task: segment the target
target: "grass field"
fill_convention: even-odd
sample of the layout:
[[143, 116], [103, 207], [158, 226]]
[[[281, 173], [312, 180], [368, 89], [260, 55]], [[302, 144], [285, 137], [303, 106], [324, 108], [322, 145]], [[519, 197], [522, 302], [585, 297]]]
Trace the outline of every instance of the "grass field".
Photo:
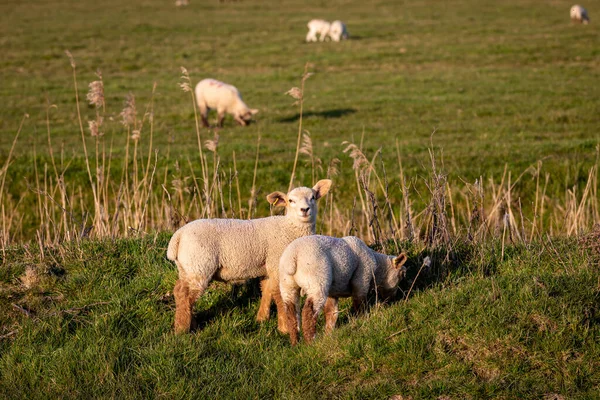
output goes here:
[[[587, 26], [570, 24], [567, 1], [339, 1], [192, 1], [188, 7], [175, 8], [174, 1], [9, 1], [0, 3], [0, 205], [0, 393], [8, 397], [388, 398], [401, 393], [406, 398], [542, 398], [556, 394], [568, 398], [598, 398], [599, 309], [598, 238], [600, 142], [600, 37], [596, 18], [600, 0], [586, 2], [592, 22]], [[227, 285], [215, 285], [196, 307], [202, 330], [179, 338], [171, 334], [175, 267], [164, 259], [168, 233], [186, 221], [200, 217], [267, 216], [270, 211], [264, 195], [288, 188], [297, 148], [301, 109], [284, 93], [300, 84], [305, 65], [312, 74], [305, 82], [301, 131], [308, 130], [312, 143], [300, 154], [294, 184], [302, 186], [329, 175], [334, 181], [333, 194], [321, 202], [318, 230], [340, 236], [352, 232], [389, 250], [408, 249], [410, 257], [409, 281], [416, 285], [407, 302], [408, 282], [396, 302], [359, 319], [342, 314], [339, 332], [314, 344], [291, 349], [272, 321], [263, 326], [254, 323], [257, 289], [251, 284], [234, 296]], [[260, 110], [255, 123], [243, 129], [227, 117], [214, 153], [203, 145], [218, 132], [197, 127], [192, 95], [182, 91], [186, 67], [191, 85], [208, 76], [236, 85], [249, 105]], [[311, 18], [340, 19], [346, 23], [352, 39], [339, 43], [303, 43]], [[87, 103], [88, 83], [102, 79], [104, 102], [99, 109]], [[135, 98], [137, 119], [125, 126], [120, 115], [130, 94]], [[416, 277], [424, 256], [436, 254], [434, 269]], [[87, 121], [101, 121], [101, 138], [91, 136]]]
[[[234, 154], [243, 199], [250, 197], [259, 134], [260, 150], [256, 182], [259, 187], [258, 216], [267, 214], [264, 194], [287, 187], [296, 147], [299, 111], [283, 93], [298, 84], [306, 62], [314, 74], [306, 82], [303, 127], [311, 133], [314, 155], [322, 161], [322, 177], [333, 158], [341, 159], [336, 185], [340, 208], [350, 209], [355, 190], [351, 159], [343, 151], [342, 141], [360, 144], [369, 160], [379, 148], [390, 179], [393, 204], [400, 204], [398, 155], [409, 186], [418, 191], [411, 200], [423, 206], [424, 176], [428, 176], [429, 149], [432, 145], [452, 187], [459, 191], [479, 178], [499, 184], [506, 168], [515, 177], [542, 163], [538, 173], [527, 172], [512, 190], [525, 209], [532, 205], [537, 177], [544, 183], [547, 174], [546, 196], [558, 200], [567, 197], [566, 189], [576, 188], [578, 199], [598, 157], [599, 59], [597, 25], [575, 26], [565, 16], [570, 4], [557, 1], [542, 5], [525, 1], [480, 5], [468, 1], [407, 3], [401, 2], [284, 3], [280, 8], [251, 1], [199, 4], [180, 9], [165, 1], [124, 4], [81, 2], [72, 7], [60, 2], [2, 3], [2, 95], [4, 106], [0, 112], [0, 156], [5, 160], [24, 113], [28, 114], [8, 168], [5, 201], [21, 202], [14, 213], [24, 216], [21, 230], [9, 234], [17, 240], [32, 238], [41, 220], [26, 213], [38, 201], [32, 191], [36, 158], [39, 177], [43, 176], [44, 164], [50, 165], [47, 134], [49, 129], [56, 158], [63, 149], [64, 168], [57, 168], [72, 193], [81, 188], [86, 208], [93, 204], [85, 171], [72, 71], [65, 50], [70, 50], [75, 59], [84, 130], [93, 163], [94, 140], [87, 129], [87, 121], [95, 119], [96, 110], [84, 100], [88, 83], [97, 80], [96, 71], [101, 70], [105, 97], [101, 143], [111, 155], [114, 182], [110, 197], [117, 197], [128, 133], [119, 116], [128, 93], [134, 94], [140, 120], [149, 103], [154, 83], [152, 149], [158, 151], [157, 170], [164, 173], [168, 188], [172, 179], [201, 176], [194, 113], [190, 95], [180, 90], [181, 65], [189, 71], [192, 85], [207, 76], [236, 84], [250, 105], [261, 110], [256, 124], [244, 129], [227, 119], [225, 128], [219, 131], [220, 168], [225, 174], [232, 170]], [[354, 39], [340, 43], [303, 44], [306, 21], [315, 16], [344, 19]], [[150, 131], [147, 117], [139, 141], [140, 154], [148, 155]], [[295, 183], [304, 185], [311, 175], [303, 156]], [[213, 132], [201, 130], [202, 141], [212, 138]], [[162, 193], [155, 180], [152, 192]], [[174, 170], [175, 161], [183, 171]]]

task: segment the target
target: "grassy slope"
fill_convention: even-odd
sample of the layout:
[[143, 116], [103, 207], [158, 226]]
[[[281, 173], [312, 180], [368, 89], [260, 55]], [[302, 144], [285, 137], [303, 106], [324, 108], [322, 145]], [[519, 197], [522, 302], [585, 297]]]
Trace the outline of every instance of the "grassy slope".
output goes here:
[[[48, 253], [42, 263], [34, 248], [9, 250], [0, 280], [3, 334], [16, 332], [0, 341], [0, 392], [10, 398], [72, 396], [85, 397], [252, 398], [267, 397], [304, 398], [386, 398], [394, 394], [409, 395], [416, 399], [446, 395], [452, 398], [538, 398], [553, 392], [572, 398], [594, 398], [600, 389], [600, 305], [599, 271], [589, 255], [575, 249], [574, 242], [550, 241], [525, 247], [507, 247], [502, 261], [500, 247], [462, 247], [454, 265], [422, 274], [409, 301], [376, 308], [367, 317], [348, 317], [348, 303], [343, 303], [339, 329], [330, 338], [319, 337], [315, 345], [290, 348], [288, 340], [277, 333], [274, 320], [260, 327], [253, 319], [258, 305], [252, 285], [244, 288], [239, 295], [232, 295], [227, 285], [214, 285], [195, 307], [203, 330], [179, 337], [172, 335], [173, 298], [168, 294], [176, 278], [176, 270], [164, 257], [168, 235], [142, 239], [83, 243], [81, 248], [72, 247]], [[28, 291], [19, 282], [26, 266], [35, 268], [40, 279]], [[410, 257], [409, 279], [414, 277], [423, 254], [408, 246]], [[16, 304], [32, 313], [29, 317], [10, 304]]]

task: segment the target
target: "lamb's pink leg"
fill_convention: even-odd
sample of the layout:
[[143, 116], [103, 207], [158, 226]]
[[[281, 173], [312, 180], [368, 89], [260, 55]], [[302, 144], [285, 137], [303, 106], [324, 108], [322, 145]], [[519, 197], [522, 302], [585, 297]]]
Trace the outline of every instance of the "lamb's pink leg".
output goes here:
[[296, 308], [296, 304], [293, 302], [286, 302], [285, 305], [285, 313], [287, 321], [287, 325], [292, 328], [289, 329], [289, 333], [292, 346], [296, 345], [298, 342], [298, 322]]
[[201, 118], [203, 127], [209, 128], [207, 127], [209, 127], [209, 123], [206, 115], [202, 114], [201, 113]]
[[261, 299], [259, 309], [256, 317], [257, 321], [262, 322], [270, 318], [270, 307], [272, 300], [272, 292], [270, 286], [270, 282], [269, 278], [266, 278], [261, 281]]
[[222, 128], [223, 127], [223, 123], [225, 115], [224, 113], [219, 113], [218, 116], [218, 127]]
[[199, 289], [192, 290], [186, 281], [179, 279], [176, 283], [173, 291], [176, 304], [174, 327], [177, 334], [189, 332], [192, 327], [193, 329], [193, 322], [192, 313], [194, 305], [199, 296], [202, 294], [203, 290]]
[[335, 327], [337, 321], [338, 315], [338, 299], [336, 298], [328, 297], [324, 307], [325, 321], [325, 333], [330, 334]]
[[206, 106], [201, 100], [198, 100], [200, 114], [202, 122], [202, 125], [207, 128], [209, 127], [208, 116], [209, 109]]
[[304, 306], [302, 312], [302, 326], [304, 341], [307, 343], [311, 343], [316, 335], [317, 312], [314, 308], [313, 298], [307, 298]]
[[278, 329], [281, 333], [285, 334], [289, 332], [287, 321], [285, 314], [285, 309], [280, 290], [277, 284], [276, 287], [272, 288], [272, 295], [277, 307], [278, 319]]

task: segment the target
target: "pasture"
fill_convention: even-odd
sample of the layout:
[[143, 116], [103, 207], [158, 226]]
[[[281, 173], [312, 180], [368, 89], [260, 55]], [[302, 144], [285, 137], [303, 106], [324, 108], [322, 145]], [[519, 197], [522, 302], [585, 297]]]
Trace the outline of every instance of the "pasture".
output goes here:
[[[598, 273], [600, 207], [598, 176], [600, 161], [600, 1], [582, 4], [591, 13], [589, 26], [569, 22], [570, 2], [522, 0], [497, 2], [455, 1], [282, 1], [192, 1], [188, 7], [175, 7], [174, 1], [9, 1], [0, 3], [0, 197], [0, 391], [5, 397], [346, 398], [592, 398], [600, 391]], [[321, 201], [317, 231], [338, 236], [352, 233], [387, 252], [408, 251], [410, 272], [396, 303], [374, 307], [367, 317], [348, 316], [348, 303], [342, 303], [338, 330], [330, 337], [318, 336], [315, 345], [290, 348], [288, 338], [278, 334], [273, 319], [262, 326], [253, 320], [258, 304], [256, 285], [250, 283], [233, 294], [228, 285], [214, 284], [195, 306], [201, 329], [190, 335], [172, 335], [174, 266], [164, 258], [170, 232], [189, 220], [204, 217], [262, 217], [271, 213], [265, 194], [288, 187], [298, 157], [292, 184], [309, 186], [318, 179], [332, 177], [333, 193]], [[191, 92], [182, 90], [209, 76], [237, 86], [249, 106], [261, 110], [250, 127], [239, 127], [229, 115], [222, 130], [200, 128]], [[306, 23], [313, 18], [345, 21], [351, 40], [305, 44]], [[101, 80], [103, 100], [96, 107], [87, 101], [89, 83]], [[301, 105], [285, 92], [305, 85]], [[98, 123], [100, 135], [92, 136], [87, 121]], [[435, 260], [431, 269], [420, 269], [427, 255]]]

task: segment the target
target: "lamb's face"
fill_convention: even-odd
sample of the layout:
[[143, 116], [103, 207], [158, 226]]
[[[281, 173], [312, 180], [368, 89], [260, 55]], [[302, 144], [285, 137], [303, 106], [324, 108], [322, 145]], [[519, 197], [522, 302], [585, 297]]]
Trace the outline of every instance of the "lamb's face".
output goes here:
[[396, 257], [392, 256], [388, 257], [387, 273], [384, 281], [379, 289], [381, 291], [381, 295], [384, 301], [394, 297], [397, 291], [400, 280], [404, 278], [406, 272], [406, 268], [404, 265], [407, 259], [406, 254], [402, 253]]
[[286, 215], [290, 216], [299, 221], [312, 223], [312, 222], [316, 221], [317, 208], [316, 197], [313, 189], [302, 187], [293, 190], [288, 194]]
[[248, 126], [252, 121], [253, 115], [257, 114], [259, 110], [257, 109], [246, 109], [244, 112], [239, 115], [240, 120], [241, 118]]
[[316, 222], [317, 208], [317, 200], [328, 193], [331, 186], [331, 180], [325, 179], [320, 181], [312, 188], [302, 187], [294, 189], [287, 194], [280, 192], [273, 192], [267, 196], [267, 200], [274, 206], [286, 206], [286, 216], [302, 223], [308, 223], [313, 224]]

